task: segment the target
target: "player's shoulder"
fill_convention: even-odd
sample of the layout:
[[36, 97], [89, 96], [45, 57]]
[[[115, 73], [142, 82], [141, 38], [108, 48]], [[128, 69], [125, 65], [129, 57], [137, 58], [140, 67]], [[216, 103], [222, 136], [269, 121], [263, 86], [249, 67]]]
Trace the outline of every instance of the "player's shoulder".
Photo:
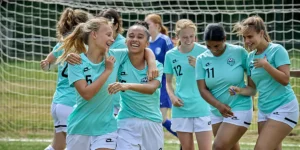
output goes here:
[[168, 36], [164, 34], [160, 34], [159, 36], [159, 40], [160, 39], [167, 43], [167, 45], [168, 45], [172, 43], [172, 41], [169, 36]]
[[204, 59], [212, 57], [214, 57], [214, 56], [211, 52], [210, 50], [206, 49], [204, 52], [197, 56], [197, 59]]
[[166, 56], [176, 54], [178, 53], [178, 47], [176, 47], [178, 46], [174, 47], [168, 51], [166, 52]]
[[286, 52], [286, 49], [280, 44], [270, 42], [268, 48], [271, 50], [277, 51], [278, 50], [285, 50]]
[[245, 47], [244, 49], [242, 46], [228, 43], [226, 43], [226, 47], [227, 45], [228, 49], [238, 51], [245, 51]]
[[208, 50], [207, 47], [201, 44], [194, 42], [194, 46], [198, 49], [205, 51]]

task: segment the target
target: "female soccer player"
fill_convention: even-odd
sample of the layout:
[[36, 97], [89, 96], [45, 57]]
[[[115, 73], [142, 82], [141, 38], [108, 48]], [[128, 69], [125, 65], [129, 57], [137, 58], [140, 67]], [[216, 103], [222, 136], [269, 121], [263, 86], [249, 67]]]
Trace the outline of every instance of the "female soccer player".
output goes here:
[[143, 25], [133, 25], [128, 30], [126, 40], [129, 52], [128, 54], [129, 58], [125, 63], [120, 66], [118, 77], [119, 82], [116, 82], [108, 86], [108, 91], [113, 94], [120, 91], [121, 99], [121, 108], [117, 118], [118, 120], [118, 131], [117, 150], [138, 150], [142, 149], [149, 150], [158, 150], [163, 148], [164, 142], [162, 124], [162, 116], [159, 109], [160, 97], [160, 84], [163, 71], [163, 65], [157, 61], [157, 66], [160, 71], [160, 76], [151, 81], [148, 81], [147, 76], [147, 64], [144, 56], [145, 50], [149, 43], [149, 39], [150, 35], [148, 30]]
[[[65, 63], [62, 65], [58, 65], [58, 77], [57, 81], [56, 90], [53, 97], [51, 109], [51, 112], [54, 122], [55, 131], [53, 140], [51, 145], [50, 145], [44, 150], [64, 150], [66, 143], [67, 119], [69, 115], [72, 111], [75, 103], [75, 91], [74, 87], [69, 86], [67, 70], [69, 64]], [[62, 14], [57, 24], [57, 35], [58, 41], [62, 41], [62, 39], [70, 33], [79, 23], [85, 22], [93, 16], [84, 11], [77, 9], [74, 10], [70, 8], [66, 8]], [[57, 58], [61, 55], [63, 51], [56, 51], [61, 45], [61, 43], [57, 43], [52, 52], [48, 55], [46, 59], [41, 61], [41, 66], [43, 70], [47, 71], [50, 69], [50, 65], [54, 65]]]
[[[211, 121], [209, 114], [209, 106], [205, 101], [200, 95], [197, 87], [195, 75], [195, 57], [202, 53], [206, 51], [205, 47], [196, 43], [195, 42], [195, 36], [197, 32], [197, 28], [195, 24], [191, 21], [187, 19], [182, 19], [176, 22], [176, 33], [179, 40], [179, 45], [171, 50], [167, 52], [165, 60], [164, 68], [164, 72], [166, 75], [167, 90], [171, 100], [173, 104], [172, 111], [172, 130], [176, 131], [180, 141], [183, 150], [189, 150], [194, 149], [193, 138], [193, 133], [195, 133], [199, 149], [207, 150], [211, 149], [212, 132]], [[175, 93], [172, 85], [173, 81], [173, 74], [176, 79], [176, 89]]]
[[215, 138], [213, 145], [213, 149], [216, 150], [223, 149], [221, 150], [239, 149], [238, 141], [246, 131], [251, 123], [252, 117], [252, 101], [250, 95], [255, 95], [255, 91], [247, 96], [237, 95], [230, 96], [228, 90], [232, 84], [241, 87], [246, 87], [244, 80], [244, 74], [246, 70], [246, 61], [248, 53], [244, 48], [226, 43], [226, 35], [223, 26], [219, 24], [210, 24], [205, 28], [204, 35], [204, 39], [209, 50], [203, 53], [197, 57], [196, 68], [196, 75], [198, 87], [202, 97], [211, 105], [211, 115], [213, 131]]
[[[160, 16], [156, 14], [150, 14], [146, 16], [145, 20], [147, 23], [149, 27], [150, 37], [150, 43], [149, 48], [153, 51], [155, 55], [157, 60], [161, 63], [164, 64], [166, 52], [174, 47], [172, 42], [170, 38], [168, 36], [168, 29], [162, 24], [162, 20]], [[163, 125], [169, 132], [175, 136], [177, 136], [176, 132], [172, 131], [171, 128], [171, 121], [167, 119], [167, 111], [171, 108], [172, 104], [166, 90], [166, 82], [165, 75], [163, 75], [161, 84], [162, 82], [160, 101], [160, 109], [162, 113], [163, 119]]]
[[290, 71], [290, 62], [288, 54], [285, 48], [279, 44], [272, 43], [263, 20], [258, 16], [251, 16], [241, 22], [236, 24], [234, 28], [238, 35], [243, 35], [245, 46], [251, 51], [248, 56], [247, 63], [247, 72], [251, 83], [253, 81], [252, 90], [244, 90], [244, 88], [234, 87], [236, 93], [243, 95], [248, 94], [254, 90], [256, 88], [259, 94], [258, 101], [258, 106], [259, 110], [258, 115], [258, 130], [259, 136], [255, 146], [255, 150], [267, 150], [281, 149], [281, 143], [285, 137], [289, 134], [296, 125], [299, 118], [299, 105], [296, 97], [289, 83]]

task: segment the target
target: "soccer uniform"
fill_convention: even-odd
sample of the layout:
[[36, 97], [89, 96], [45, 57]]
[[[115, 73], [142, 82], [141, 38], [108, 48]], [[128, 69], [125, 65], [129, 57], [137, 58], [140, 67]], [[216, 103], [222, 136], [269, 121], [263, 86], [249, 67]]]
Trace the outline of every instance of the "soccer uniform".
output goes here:
[[267, 49], [261, 54], [256, 55], [256, 50], [251, 52], [248, 57], [247, 64], [248, 68], [247, 73], [251, 78], [255, 84], [259, 94], [258, 100], [258, 104], [259, 112], [258, 122], [265, 121], [268, 119], [272, 119], [278, 121], [283, 122], [287, 124], [293, 128], [296, 126], [299, 116], [299, 104], [290, 84], [284, 86], [278, 82], [263, 68], [255, 68], [253, 65], [253, 60], [258, 58], [262, 58], [266, 57], [269, 64], [275, 68], [277, 68], [283, 65], [290, 65], [290, 62], [288, 54], [285, 48], [279, 44], [269, 43]]
[[197, 85], [195, 77], [195, 68], [190, 65], [188, 61], [188, 56], [196, 57], [200, 54], [207, 50], [206, 48], [200, 44], [194, 43], [194, 48], [190, 52], [186, 53], [181, 53], [177, 46], [171, 50], [167, 52], [165, 60], [164, 69], [164, 74], [171, 74], [175, 76], [176, 80], [176, 84], [175, 95], [183, 101], [184, 105], [181, 107], [172, 107], [172, 123], [171, 127], [173, 131], [190, 132], [196, 132], [207, 131], [211, 130], [211, 126], [209, 114], [209, 107], [206, 101], [200, 96]]
[[[117, 117], [118, 121], [118, 132], [119, 136], [117, 142], [117, 150], [153, 150], [158, 150], [163, 148], [164, 143], [162, 123], [162, 115], [159, 108], [160, 98], [160, 90], [158, 87], [155, 92], [150, 95], [128, 90], [120, 93], [121, 97], [121, 108], [119, 113]], [[141, 70], [136, 69], [131, 63], [129, 59], [120, 67], [118, 76], [119, 82], [128, 83], [133, 83], [146, 84], [148, 81], [147, 74], [148, 66]], [[157, 67], [160, 73], [158, 77], [154, 79], [160, 82], [162, 77], [163, 71], [163, 65], [157, 61]]]
[[[125, 42], [126, 39], [120, 34], [118, 34], [115, 40], [111, 46], [110, 45], [110, 49], [120, 49], [127, 48], [127, 46]], [[113, 98], [114, 106], [114, 114], [117, 115], [119, 111], [120, 107], [120, 96], [119, 92], [115, 94], [114, 93], [112, 100]]]
[[[151, 41], [151, 38], [149, 47], [153, 52], [155, 54], [156, 58], [160, 63], [164, 64], [165, 58], [165, 56], [168, 50], [172, 49], [174, 47], [172, 42], [170, 38], [167, 36], [163, 34], [159, 33], [154, 41]], [[162, 83], [160, 99], [160, 107], [163, 108], [171, 108], [172, 104], [166, 90], [166, 79], [164, 74], [163, 73], [162, 80], [161, 84]]]
[[[108, 52], [110, 56], [114, 56], [116, 60], [113, 70], [109, 77], [106, 81], [102, 87], [95, 96], [91, 99], [87, 101], [76, 91], [76, 106], [73, 111], [68, 118], [68, 122], [67, 149], [78, 150], [85, 150], [101, 148], [107, 148], [114, 149], [116, 148], [117, 130], [117, 123], [113, 114], [113, 105], [112, 96], [107, 92], [108, 85], [116, 81], [117, 77], [118, 70], [120, 65], [128, 56], [128, 49], [112, 49]], [[90, 84], [99, 78], [100, 75], [104, 72], [105, 68], [105, 63], [104, 59], [101, 63], [97, 64], [92, 63], [86, 56], [83, 52], [80, 56], [82, 60], [82, 63], [78, 65], [70, 65], [68, 73], [69, 73], [69, 82], [71, 86], [74, 86], [74, 82], [81, 80], [86, 80], [88, 84]]]
[[251, 123], [252, 117], [252, 101], [250, 96], [237, 95], [231, 96], [228, 91], [230, 86], [246, 87], [245, 86], [244, 74], [246, 70], [247, 51], [242, 47], [226, 43], [226, 47], [224, 53], [220, 56], [216, 57], [208, 50], [197, 57], [196, 66], [196, 80], [205, 80], [206, 85], [213, 96], [222, 103], [226, 104], [230, 107], [235, 116], [224, 118], [216, 107], [210, 106], [211, 110], [211, 114], [212, 124], [216, 124], [221, 122], [225, 122], [239, 126], [243, 126], [248, 128]]
[[[68, 76], [68, 63], [65, 62], [64, 64], [59, 64], [58, 67], [58, 74], [55, 93], [54, 94], [51, 107], [51, 112], [54, 122], [55, 129], [56, 133], [61, 132], [67, 132], [67, 119], [70, 114], [71, 113], [76, 102], [75, 99], [75, 91], [74, 87], [70, 87], [69, 85]], [[55, 47], [53, 49], [52, 53], [55, 58], [57, 58], [62, 55], [63, 51], [64, 50], [57, 50], [61, 45], [61, 43], [57, 43]]]

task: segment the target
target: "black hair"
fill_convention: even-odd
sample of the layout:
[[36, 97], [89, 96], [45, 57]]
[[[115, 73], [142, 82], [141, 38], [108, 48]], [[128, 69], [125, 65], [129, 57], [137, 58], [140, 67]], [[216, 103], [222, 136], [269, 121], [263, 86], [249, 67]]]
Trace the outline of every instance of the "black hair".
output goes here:
[[214, 41], [221, 41], [225, 39], [226, 37], [225, 29], [224, 28], [221, 24], [215, 23], [210, 23], [212, 24], [208, 24], [205, 29], [204, 34], [204, 41], [209, 41], [207, 40]]
[[144, 26], [148, 31], [149, 29], [149, 27], [147, 22], [144, 21], [140, 21], [140, 20], [136, 22], [135, 25], [139, 25]]
[[95, 16], [98, 17], [102, 17], [106, 18], [114, 25], [118, 24], [117, 33], [118, 33], [122, 34], [124, 31], [123, 27], [123, 23], [122, 19], [117, 10], [111, 8], [106, 10], [105, 10], [101, 12], [97, 15]]

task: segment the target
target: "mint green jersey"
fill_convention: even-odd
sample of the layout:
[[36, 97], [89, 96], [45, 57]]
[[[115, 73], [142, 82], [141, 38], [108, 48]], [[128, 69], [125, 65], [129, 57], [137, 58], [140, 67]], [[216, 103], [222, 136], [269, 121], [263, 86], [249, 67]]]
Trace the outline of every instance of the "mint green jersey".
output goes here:
[[[129, 90], [122, 92], [120, 92], [121, 98], [121, 108], [119, 113], [117, 117], [119, 119], [117, 120], [128, 118], [138, 118], [145, 119], [156, 122], [162, 122], [162, 115], [160, 111], [160, 88], [157, 88], [155, 92], [151, 95], [147, 94], [143, 94], [138, 92]], [[129, 59], [120, 67], [118, 76], [119, 82], [127, 83], [131, 83], [146, 84], [148, 81], [147, 72], [148, 68], [147, 65], [144, 69], [140, 70], [137, 69], [132, 65], [130, 60]], [[154, 80], [158, 80], [160, 82], [161, 82], [163, 71], [163, 65], [157, 61], [156, 63], [159, 70], [159, 76]]]
[[[114, 49], [127, 48], [127, 46], [125, 42], [125, 37], [124, 37], [120, 34], [118, 34], [115, 40], [111, 46], [110, 45], [110, 49]], [[116, 107], [120, 107], [120, 94], [119, 92], [115, 94], [114, 93], [113, 98], [114, 106]]]
[[[205, 80], [206, 85], [213, 96], [222, 103], [227, 105], [231, 107], [232, 111], [237, 111], [250, 110], [252, 107], [252, 101], [250, 96], [237, 95], [231, 96], [228, 90], [230, 86], [246, 87], [245, 82], [246, 62], [248, 53], [245, 49], [240, 46], [238, 46], [226, 43], [226, 47], [224, 53], [220, 56], [216, 57], [208, 50], [197, 57], [196, 66], [196, 80]], [[214, 115], [218, 116], [222, 116], [216, 107], [211, 106], [211, 111]]]
[[188, 61], [188, 56], [192, 56], [196, 58], [200, 54], [207, 50], [206, 47], [196, 43], [194, 43], [194, 47], [191, 51], [187, 53], [183, 53], [179, 51], [178, 47], [175, 47], [167, 52], [165, 57], [164, 68], [164, 74], [171, 74], [175, 76], [176, 80], [176, 88], [174, 94], [184, 102], [184, 106], [180, 107], [172, 106], [172, 118], [179, 118], [198, 117], [209, 116], [209, 108], [207, 103], [200, 95], [197, 85], [195, 75], [195, 68], [190, 65]]
[[[102, 87], [94, 97], [88, 101], [83, 98], [76, 90], [76, 104], [73, 111], [70, 115], [68, 119], [68, 134], [74, 134], [92, 136], [99, 136], [116, 131], [117, 129], [117, 125], [116, 120], [113, 114], [113, 105], [112, 96], [108, 92], [108, 85], [116, 81], [117, 77], [118, 70], [121, 63], [123, 63], [125, 59], [128, 59], [128, 49], [119, 49], [117, 50], [110, 50], [108, 55], [114, 56], [116, 60], [113, 70], [109, 77]], [[69, 82], [71, 86], [74, 86], [74, 82], [81, 80], [86, 80], [88, 84], [90, 84], [97, 80], [104, 71], [105, 69], [105, 63], [104, 59], [101, 63], [97, 64], [92, 63], [86, 56], [84, 53], [80, 54], [82, 61], [82, 63], [78, 65], [69, 65]]]
[[267, 48], [262, 54], [256, 55], [256, 50], [252, 51], [249, 55], [247, 60], [247, 64], [248, 68], [247, 73], [251, 78], [255, 84], [257, 90], [259, 94], [258, 101], [258, 106], [259, 110], [266, 114], [270, 113], [279, 107], [297, 98], [294, 93], [290, 84], [284, 86], [278, 82], [263, 68], [255, 68], [253, 65], [253, 60], [257, 58], [262, 58], [266, 56], [269, 63], [275, 68], [277, 68], [283, 65], [290, 65], [289, 55], [284, 47], [278, 44], [270, 43]]
[[[70, 87], [68, 77], [68, 63], [64, 62], [63, 64], [59, 64], [58, 66], [58, 70], [57, 74], [58, 74], [56, 85], [56, 89], [54, 94], [52, 102], [57, 104], [61, 104], [72, 107], [74, 106], [76, 102], [75, 97], [75, 91], [74, 87]], [[62, 55], [64, 51], [62, 50], [58, 50], [58, 48], [62, 45], [61, 43], [57, 43], [55, 47], [53, 49], [52, 54], [53, 54], [55, 58], [57, 58]]]

